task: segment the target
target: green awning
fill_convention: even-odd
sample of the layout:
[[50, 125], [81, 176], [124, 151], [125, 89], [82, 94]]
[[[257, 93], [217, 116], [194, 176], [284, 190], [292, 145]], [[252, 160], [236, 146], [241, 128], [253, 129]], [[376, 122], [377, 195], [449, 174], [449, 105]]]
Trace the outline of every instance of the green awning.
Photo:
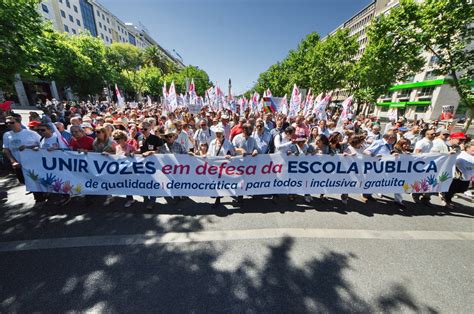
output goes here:
[[404, 89], [409, 89], [423, 87], [436, 86], [446, 84], [448, 83], [448, 79], [437, 79], [435, 80], [431, 80], [420, 82], [408, 83], [396, 85], [390, 88], [389, 91], [394, 91]]
[[390, 108], [404, 108], [406, 107], [406, 103], [395, 103], [391, 105], [390, 104]]
[[377, 103], [376, 105], [378, 106], [394, 108], [405, 108], [406, 104], [406, 102], [385, 102], [381, 103]]
[[375, 104], [378, 106], [383, 106], [393, 108], [404, 108], [407, 106], [429, 106], [431, 103], [431, 101], [411, 101], [407, 102], [385, 102]]
[[429, 106], [431, 103], [431, 101], [412, 101], [410, 102], [406, 102], [406, 105], [411, 106]]

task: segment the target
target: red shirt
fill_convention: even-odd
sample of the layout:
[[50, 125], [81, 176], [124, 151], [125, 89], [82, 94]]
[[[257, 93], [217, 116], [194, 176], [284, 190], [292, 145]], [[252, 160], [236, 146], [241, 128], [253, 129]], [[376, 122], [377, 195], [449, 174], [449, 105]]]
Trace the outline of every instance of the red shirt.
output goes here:
[[231, 130], [230, 135], [230, 141], [232, 141], [235, 136], [239, 134], [243, 133], [243, 127], [239, 124], [235, 125]]
[[73, 150], [76, 151], [79, 149], [83, 149], [89, 151], [93, 151], [93, 145], [94, 139], [91, 137], [87, 136], [83, 136], [78, 140], [75, 138], [72, 139], [70, 145]]

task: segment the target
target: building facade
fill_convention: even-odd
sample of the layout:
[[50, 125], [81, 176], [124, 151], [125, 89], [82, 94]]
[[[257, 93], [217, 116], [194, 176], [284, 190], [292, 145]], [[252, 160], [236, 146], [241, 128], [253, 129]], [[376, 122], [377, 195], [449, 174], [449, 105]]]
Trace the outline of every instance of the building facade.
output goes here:
[[[443, 108], [449, 108], [455, 111], [459, 105], [460, 97], [453, 87], [449, 84], [449, 80], [442, 76], [437, 76], [433, 74], [437, 62], [436, 57], [432, 54], [427, 52], [423, 52], [422, 56], [426, 61], [422, 71], [409, 78], [404, 82], [399, 82], [390, 88], [387, 94], [381, 95], [376, 104], [373, 113], [382, 118], [393, 118], [402, 116], [412, 120], [413, 119], [435, 120], [440, 118]], [[355, 58], [358, 59], [364, 52], [368, 40], [366, 32], [373, 19], [383, 14], [389, 14], [391, 10], [399, 5], [399, 0], [374, 0], [335, 30], [342, 28], [346, 28], [350, 30], [350, 35], [355, 35], [359, 44], [359, 50]], [[349, 92], [345, 90], [334, 91], [333, 100], [339, 102], [343, 100], [349, 96]], [[424, 0], [416, 0], [421, 3]]]
[[[38, 11], [43, 17], [43, 18], [51, 23], [54, 29], [60, 32], [65, 32], [73, 36], [85, 31], [89, 32], [92, 36], [100, 38], [107, 45], [114, 43], [128, 43], [142, 49], [152, 45], [156, 46], [168, 59], [179, 67], [184, 67], [183, 62], [174, 56], [155, 41], [144, 27], [124, 22], [114, 15], [96, 0], [42, 0], [38, 7]], [[35, 104], [38, 98], [42, 100], [54, 98], [60, 98], [55, 82], [40, 81], [30, 82], [24, 82], [18, 74], [14, 83], [17, 94], [18, 102], [23, 106], [27, 106]]]

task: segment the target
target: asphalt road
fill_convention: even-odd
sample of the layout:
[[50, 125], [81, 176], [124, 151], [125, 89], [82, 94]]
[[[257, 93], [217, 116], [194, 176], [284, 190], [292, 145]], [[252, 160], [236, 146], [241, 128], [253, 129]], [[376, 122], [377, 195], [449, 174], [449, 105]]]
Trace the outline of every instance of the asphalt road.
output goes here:
[[249, 313], [382, 312], [471, 313], [474, 307], [473, 228], [474, 208], [467, 199], [456, 198], [457, 209], [447, 210], [440, 206], [438, 197], [433, 198], [434, 205], [428, 207], [417, 205], [407, 198], [408, 209], [400, 209], [387, 198], [366, 204], [356, 195], [352, 195], [348, 205], [344, 207], [336, 195], [325, 201], [315, 200], [308, 206], [301, 197], [295, 204], [282, 198], [276, 203], [264, 198], [246, 199], [242, 208], [233, 208], [230, 198], [224, 198], [221, 208], [213, 209], [208, 205], [214, 200], [207, 198], [195, 198], [168, 205], [162, 198], [151, 213], [139, 201], [127, 209], [123, 208], [124, 198], [116, 197], [111, 205], [104, 208], [98, 198], [92, 206], [84, 207], [82, 199], [75, 199], [63, 208], [54, 207], [34, 208], [32, 195], [25, 195], [24, 187], [17, 185], [14, 178], [7, 176], [0, 180], [0, 312], [78, 312], [137, 313], [158, 312], [181, 313]]

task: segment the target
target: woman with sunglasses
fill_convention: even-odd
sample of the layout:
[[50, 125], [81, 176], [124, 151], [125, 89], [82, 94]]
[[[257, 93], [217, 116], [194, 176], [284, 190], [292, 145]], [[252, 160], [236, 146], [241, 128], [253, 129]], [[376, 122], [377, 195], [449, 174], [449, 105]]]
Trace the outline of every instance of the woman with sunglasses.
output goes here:
[[[126, 132], [121, 130], [116, 130], [112, 133], [112, 137], [115, 143], [116, 143], [115, 152], [116, 155], [128, 157], [133, 157], [134, 154], [137, 150], [134, 146], [129, 143], [128, 142], [128, 136]], [[124, 205], [125, 208], [129, 208], [135, 201], [132, 195], [127, 195], [126, 198], [127, 200]]]
[[93, 143], [93, 152], [114, 154], [115, 152], [115, 145], [116, 145], [113, 140], [109, 135], [108, 130], [104, 127], [99, 127], [95, 129], [96, 134], [96, 138]]
[[[233, 144], [229, 141], [225, 139], [224, 134], [224, 129], [219, 126], [214, 129], [216, 138], [212, 140], [207, 153], [207, 156], [214, 157], [220, 156], [228, 159], [235, 155], [235, 150]], [[216, 197], [215, 204], [214, 202], [213, 207], [219, 206], [221, 201], [221, 197]]]

